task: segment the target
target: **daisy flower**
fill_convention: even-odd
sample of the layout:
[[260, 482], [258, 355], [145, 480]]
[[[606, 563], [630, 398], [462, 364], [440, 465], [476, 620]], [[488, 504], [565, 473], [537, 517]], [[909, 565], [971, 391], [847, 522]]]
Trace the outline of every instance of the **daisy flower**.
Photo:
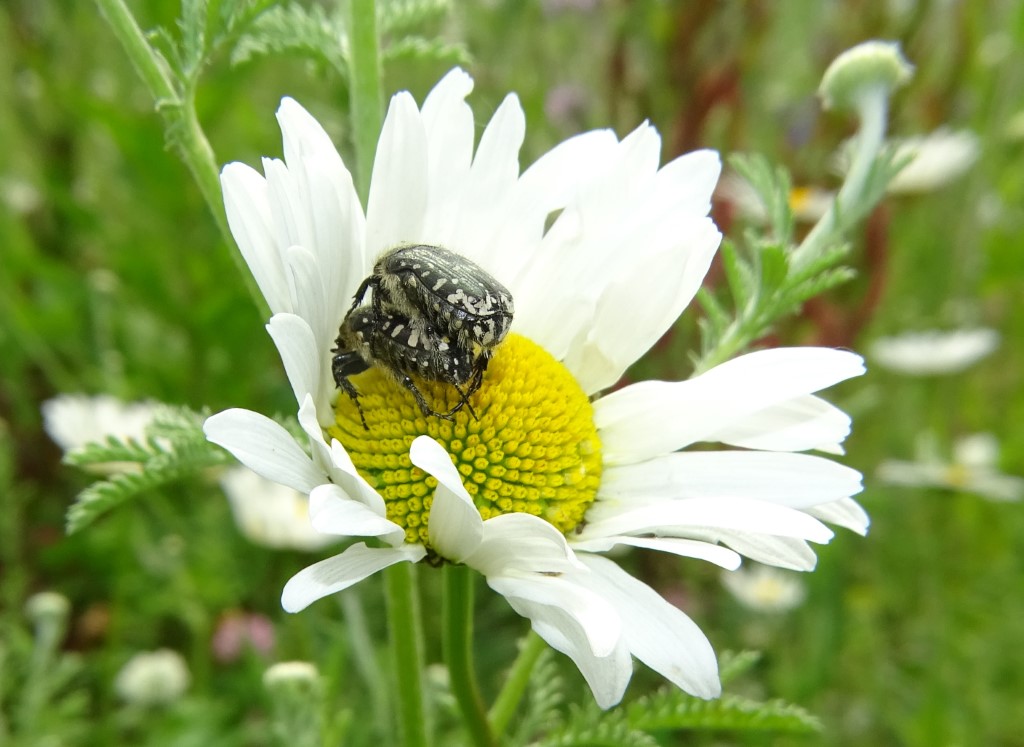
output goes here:
[[966, 328], [951, 331], [931, 330], [904, 333], [896, 336], [878, 338], [870, 346], [868, 356], [884, 368], [903, 374], [921, 376], [960, 373], [996, 350], [1001, 339], [997, 331], [987, 328]]
[[994, 501], [1018, 501], [1024, 498], [1024, 477], [1004, 474], [999, 469], [999, 442], [991, 433], [976, 433], [956, 439], [952, 449], [952, 459], [942, 459], [932, 438], [922, 437], [919, 442], [915, 461], [897, 460], [884, 460], [878, 467], [877, 476], [883, 482], [894, 486], [936, 488], [974, 493]]
[[[309, 494], [312, 525], [321, 532], [357, 539], [342, 553], [300, 571], [283, 589], [283, 607], [294, 612], [396, 563], [430, 560], [470, 565], [553, 647], [573, 658], [603, 708], [619, 702], [628, 684], [634, 656], [689, 693], [709, 699], [721, 693], [712, 645], [692, 620], [602, 554], [618, 545], [652, 549], [736, 568], [742, 555], [779, 567], [809, 571], [816, 562], [809, 543], [827, 543], [833, 534], [823, 520], [866, 532], [867, 516], [850, 497], [860, 490], [860, 474], [806, 450], [840, 453], [850, 419], [814, 393], [863, 372], [862, 360], [851, 352], [818, 348], [763, 350], [736, 358], [686, 382], [644, 381], [601, 396], [676, 321], [699, 287], [722, 237], [707, 214], [721, 165], [716, 152], [695, 151], [659, 168], [661, 138], [647, 123], [620, 140], [611, 130], [587, 132], [561, 143], [521, 172], [518, 155], [525, 133], [524, 113], [514, 94], [503, 100], [474, 147], [474, 117], [466, 102], [473, 79], [457, 68], [440, 81], [419, 108], [407, 91], [393, 96], [380, 137], [365, 215], [348, 171], [324, 130], [297, 102], [285, 98], [279, 110], [285, 160], [265, 159], [262, 175], [244, 164], [228, 164], [222, 175], [229, 225], [273, 313], [268, 325], [296, 397], [306, 444], [260, 413], [235, 409], [212, 416], [205, 425], [206, 435], [261, 475]], [[331, 372], [331, 347], [355, 291], [381, 253], [403, 243], [442, 246], [475, 262], [509, 289], [516, 303], [511, 332], [494, 353], [479, 391], [452, 420], [422, 416], [411, 394], [376, 367], [353, 377], [369, 430], [349, 396], [338, 396]], [[416, 380], [435, 410], [446, 411], [460, 400], [448, 384]], [[701, 441], [725, 444], [720, 451], [680, 451]]]
[[257, 545], [273, 549], [293, 549], [303, 551], [315, 551], [336, 542], [336, 538], [315, 531], [310, 524], [308, 497], [294, 489], [266, 479], [246, 468], [236, 467], [225, 471], [220, 479], [221, 486], [228, 499], [236, 525], [246, 538]]
[[723, 572], [721, 578], [723, 586], [743, 605], [753, 611], [771, 614], [788, 612], [801, 604], [806, 596], [806, 590], [802, 581], [794, 573], [783, 571], [771, 566], [755, 565], [736, 570]]

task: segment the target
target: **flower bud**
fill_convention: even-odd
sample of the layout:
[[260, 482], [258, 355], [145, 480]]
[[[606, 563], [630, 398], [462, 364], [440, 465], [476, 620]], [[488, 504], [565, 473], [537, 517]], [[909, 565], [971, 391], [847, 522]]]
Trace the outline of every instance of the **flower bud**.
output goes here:
[[862, 97], [871, 91], [887, 94], [910, 79], [913, 69], [901, 52], [897, 43], [873, 40], [858, 45], [842, 53], [833, 61], [824, 74], [818, 91], [826, 109], [858, 108]]

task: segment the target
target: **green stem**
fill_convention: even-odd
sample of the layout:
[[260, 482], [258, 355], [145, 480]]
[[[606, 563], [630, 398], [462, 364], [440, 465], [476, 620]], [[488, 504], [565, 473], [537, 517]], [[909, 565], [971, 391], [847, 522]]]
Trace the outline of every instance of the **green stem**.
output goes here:
[[348, 23], [350, 50], [349, 58], [350, 80], [351, 125], [357, 162], [356, 185], [364, 206], [368, 206], [368, 197], [376, 148], [382, 125], [382, 103], [381, 70], [376, 23], [375, 0], [350, 0]]
[[[200, 124], [195, 110], [194, 91], [190, 84], [185, 91], [180, 91], [161, 57], [147, 41], [141, 29], [123, 0], [96, 0], [97, 5], [154, 99], [157, 111], [162, 118], [166, 132], [172, 135], [169, 140], [175, 144], [182, 159], [193, 176], [221, 234], [228, 248], [234, 245], [224, 209], [218, 166], [213, 150]], [[230, 254], [262, 316], [269, 317], [269, 309], [240, 253], [232, 251]]]
[[398, 563], [385, 570], [385, 581], [389, 631], [399, 706], [399, 724], [402, 742], [407, 747], [427, 747], [428, 743], [426, 731], [422, 676], [423, 668], [423, 653], [416, 590], [412, 565], [408, 563]]
[[848, 214], [863, 206], [865, 194], [872, 168], [884, 143], [888, 108], [888, 89], [880, 87], [862, 94], [858, 108], [860, 123], [853, 156], [845, 179], [833, 204], [794, 251], [790, 260], [793, 271], [798, 271], [818, 256], [822, 250], [835, 242], [836, 238], [848, 225]]
[[452, 692], [461, 710], [466, 728], [470, 733], [473, 744], [479, 747], [496, 747], [497, 743], [489, 725], [484, 704], [477, 685], [473, 665], [472, 647], [473, 633], [473, 573], [468, 566], [450, 564], [444, 567], [443, 646], [444, 656], [448, 667]]
[[368, 625], [359, 587], [353, 587], [342, 592], [337, 596], [343, 613], [350, 642], [352, 658], [369, 691], [369, 697], [373, 714], [373, 720], [381, 729], [381, 733], [386, 732], [388, 716], [387, 688], [378, 663], [373, 639]]
[[489, 713], [489, 720], [495, 733], [504, 734], [526, 691], [533, 668], [540, 656], [548, 646], [536, 633], [531, 631], [523, 641], [519, 654], [507, 678], [504, 686], [494, 703]]

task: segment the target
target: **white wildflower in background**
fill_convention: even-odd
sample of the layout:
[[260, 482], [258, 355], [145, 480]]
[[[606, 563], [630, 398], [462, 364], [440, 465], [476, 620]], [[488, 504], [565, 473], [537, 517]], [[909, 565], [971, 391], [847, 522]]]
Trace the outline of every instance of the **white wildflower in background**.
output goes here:
[[43, 402], [42, 409], [45, 430], [52, 440], [65, 451], [70, 451], [90, 443], [104, 442], [108, 437], [145, 442], [146, 429], [152, 422], [158, 408], [157, 404], [150, 402], [125, 402], [111, 395], [64, 394]]
[[[722, 177], [715, 191], [715, 198], [727, 201], [742, 219], [755, 223], [764, 223], [769, 219], [767, 208], [761, 196], [745, 178], [734, 172], [726, 172]], [[835, 201], [836, 192], [815, 186], [800, 186], [790, 189], [789, 206], [795, 220], [802, 223], [814, 223], [822, 218]]]
[[980, 145], [978, 137], [970, 131], [953, 131], [942, 128], [927, 135], [894, 140], [895, 158], [898, 163], [905, 158], [911, 159], [897, 174], [887, 187], [890, 194], [909, 194], [933, 191], [944, 186], [965, 174], [975, 163], [980, 154]]
[[[887, 185], [888, 194], [903, 195], [926, 193], [937, 190], [961, 177], [974, 165], [980, 154], [980, 143], [977, 135], [968, 131], [953, 131], [943, 127], [927, 135], [892, 139], [889, 144], [892, 149], [894, 161], [905, 164]], [[854, 145], [852, 141], [846, 141], [838, 150], [834, 159], [835, 168], [841, 173], [845, 173], [849, 166]]]
[[221, 478], [221, 485], [228, 498], [236, 524], [243, 535], [253, 543], [275, 549], [292, 549], [304, 551], [314, 551], [336, 542], [336, 538], [315, 531], [310, 522], [308, 497], [296, 490], [263, 478], [251, 470], [243, 467], [236, 467], [225, 471]]
[[795, 608], [803, 602], [806, 596], [806, 590], [803, 582], [795, 573], [760, 564], [754, 564], [731, 571], [726, 571], [721, 574], [722, 584], [740, 603], [753, 611], [767, 613], [783, 613]]
[[320, 680], [320, 675], [318, 669], [313, 663], [304, 661], [287, 661], [276, 663], [267, 668], [263, 675], [264, 686], [271, 690], [279, 688], [290, 688], [295, 686], [306, 687], [316, 685]]
[[[611, 130], [588, 132], [561, 143], [520, 174], [518, 153], [525, 134], [524, 112], [514, 94], [504, 100], [474, 146], [476, 125], [465, 99], [474, 84], [465, 72], [455, 69], [434, 88], [420, 109], [405, 91], [393, 97], [379, 143], [365, 215], [340, 156], [319, 124], [290, 98], [279, 109], [285, 160], [264, 159], [264, 175], [236, 162], [223, 170], [228, 223], [273, 313], [268, 326], [295, 394], [305, 444], [263, 414], [231, 409], [207, 420], [206, 435], [258, 473], [309, 495], [314, 528], [341, 537], [378, 539], [375, 547], [362, 542], [295, 575], [283, 591], [284, 608], [295, 612], [392, 564], [437, 558], [474, 567], [551, 646], [573, 658], [603, 708], [621, 700], [636, 657], [689, 693], [712, 698], [721, 692], [714, 654], [705, 636], [686, 615], [602, 554], [617, 546], [639, 546], [736, 568], [742, 555], [783, 568], [810, 570], [816, 562], [810, 544], [833, 537], [823, 520], [865, 532], [868, 518], [850, 496], [861, 490], [859, 473], [804, 450], [840, 453], [850, 419], [814, 393], [864, 372], [859, 356], [821, 347], [763, 350], [738, 357], [686, 382], [643, 381], [598, 398], [675, 322], [702, 282], [721, 237], [707, 214], [721, 165], [714, 151], [691, 152], [659, 169], [660, 137], [646, 123], [620, 141]], [[348, 397], [339, 397], [331, 374], [331, 349], [354, 292], [382, 251], [406, 243], [440, 245], [475, 262], [509, 288], [516, 302], [512, 331], [495, 352], [479, 391], [453, 421], [421, 415], [410, 393], [376, 368], [354, 377], [369, 429]], [[447, 384], [417, 380], [427, 399], [450, 406], [457, 401]], [[701, 441], [725, 444], [721, 451], [679, 451]]]
[[892, 485], [911, 487], [927, 487], [974, 493], [995, 501], [1016, 501], [1024, 497], [1024, 477], [1003, 474], [998, 468], [999, 448], [998, 441], [992, 434], [980, 433], [959, 438], [954, 444], [952, 460], [943, 460], [932, 442], [925, 439], [919, 446], [917, 459], [913, 461], [897, 460], [885, 460], [878, 466], [877, 475], [880, 481]]
[[869, 345], [867, 357], [883, 367], [899, 373], [921, 376], [959, 373], [995, 351], [1000, 341], [999, 334], [994, 330], [986, 328], [970, 328], [950, 331], [933, 330], [903, 333], [897, 336], [879, 338]]
[[190, 675], [187, 664], [181, 654], [169, 649], [161, 649], [150, 652], [141, 652], [135, 655], [122, 667], [115, 679], [115, 688], [119, 696], [127, 703], [142, 706], [153, 706], [169, 704], [180, 698], [190, 685]]
[[[224, 471], [220, 483], [228, 498], [237, 527], [247, 539], [264, 547], [313, 551], [334, 543], [336, 539], [313, 530], [309, 520], [308, 497], [304, 494], [264, 478], [245, 468], [237, 467]], [[159, 412], [160, 405], [150, 402], [125, 402], [113, 396], [75, 394], [57, 396], [42, 405], [45, 430], [66, 453], [92, 443], [104, 443], [109, 437], [145, 443], [147, 430]], [[106, 473], [138, 471], [141, 465], [133, 462], [118, 462], [90, 466]]]

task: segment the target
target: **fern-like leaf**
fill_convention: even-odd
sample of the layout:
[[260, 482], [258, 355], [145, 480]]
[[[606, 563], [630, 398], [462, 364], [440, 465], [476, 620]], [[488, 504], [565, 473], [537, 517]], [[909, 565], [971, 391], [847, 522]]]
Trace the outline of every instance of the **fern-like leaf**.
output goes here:
[[746, 650], [741, 652], [725, 651], [719, 654], [719, 676], [723, 685], [734, 680], [754, 667], [761, 659], [760, 651]]
[[345, 29], [339, 17], [328, 17], [320, 6], [313, 6], [308, 9], [295, 3], [270, 8], [255, 19], [247, 32], [241, 35], [231, 54], [231, 64], [238, 65], [269, 54], [296, 54], [325, 63], [347, 78], [347, 63], [345, 57]]
[[531, 744], [539, 735], [550, 733], [560, 726], [562, 719], [560, 709], [565, 699], [565, 680], [560, 674], [554, 652], [546, 647], [536, 661], [530, 676], [527, 695], [515, 723], [515, 731], [509, 741], [510, 747]]
[[596, 706], [590, 705], [583, 708], [574, 708], [568, 722], [560, 731], [551, 734], [539, 743], [545, 747], [657, 747], [658, 743], [652, 736], [630, 724], [626, 711], [619, 709], [608, 711], [600, 711]]
[[460, 43], [453, 43], [438, 39], [431, 39], [415, 36], [408, 36], [386, 46], [381, 53], [381, 58], [386, 64], [398, 60], [412, 60], [425, 63], [442, 62], [450, 64], [469, 65], [472, 59], [468, 49]]
[[114, 474], [107, 479], [92, 484], [79, 494], [67, 513], [67, 533], [72, 534], [79, 531], [112, 509], [145, 492], [192, 475], [211, 466], [230, 463], [232, 459], [223, 451], [211, 444], [179, 445], [175, 451], [162, 453], [143, 463], [141, 472], [130, 472]]
[[715, 700], [702, 700], [688, 695], [674, 688], [667, 688], [632, 703], [627, 710], [629, 723], [635, 729], [646, 731], [700, 730], [761, 731], [801, 734], [821, 732], [821, 723], [817, 718], [800, 707], [780, 701], [761, 702], [728, 693]]
[[377, 4], [377, 16], [378, 32], [384, 35], [405, 33], [419, 29], [426, 23], [441, 19], [450, 12], [452, 5], [451, 0], [385, 0]]
[[149, 490], [192, 475], [210, 466], [232, 463], [232, 459], [226, 452], [207, 441], [202, 430], [205, 414], [180, 407], [165, 406], [159, 409], [146, 429], [146, 441], [108, 437], [104, 442], [88, 444], [68, 453], [65, 458], [68, 463], [83, 467], [121, 463], [134, 463], [138, 468], [119, 472], [89, 486], [81, 492], [67, 513], [67, 532], [75, 533], [108, 511]]

